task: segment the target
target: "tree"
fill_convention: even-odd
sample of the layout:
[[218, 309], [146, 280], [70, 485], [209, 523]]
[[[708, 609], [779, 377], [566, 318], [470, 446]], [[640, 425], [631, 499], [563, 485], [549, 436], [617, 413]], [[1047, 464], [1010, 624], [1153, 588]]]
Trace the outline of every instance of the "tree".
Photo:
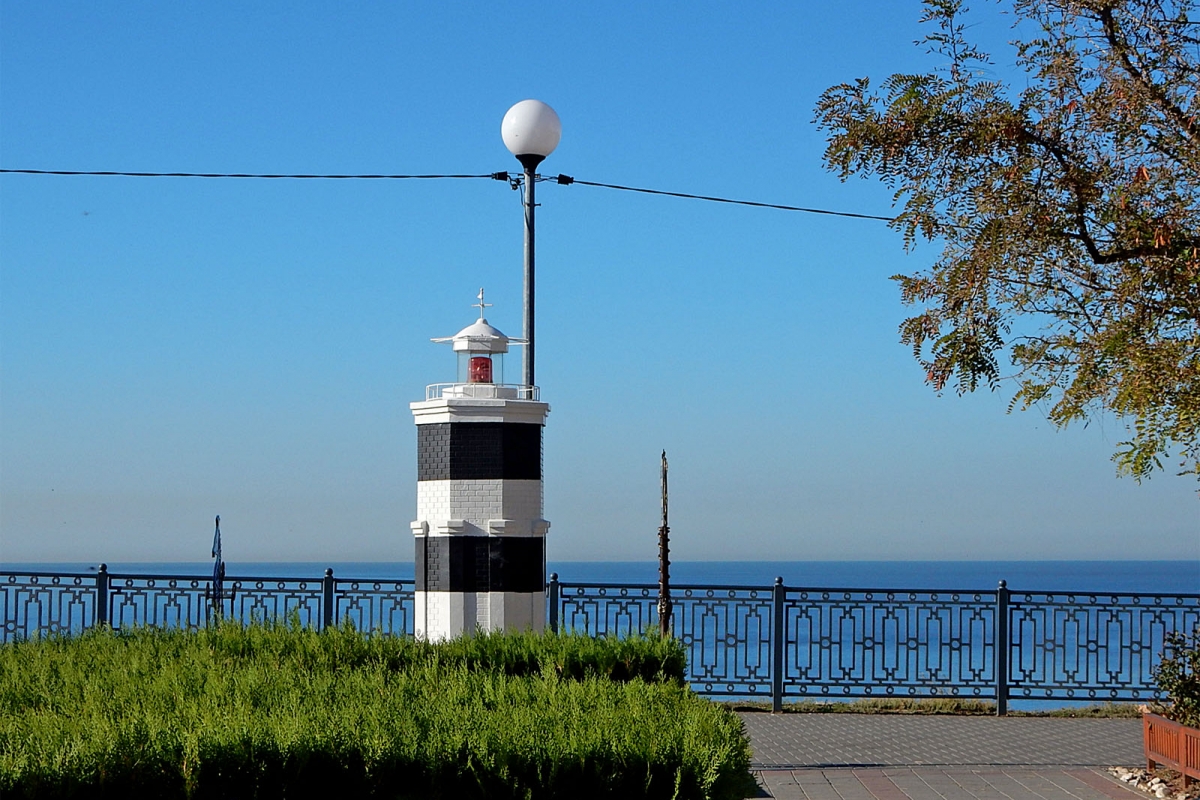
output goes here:
[[[1162, 457], [1179, 457], [1181, 473], [1200, 475], [1200, 74], [1200, 25], [1191, 19], [1199, 0], [1015, 0], [1015, 16], [1038, 31], [1029, 41], [1015, 42], [1023, 85], [1016, 89], [991, 76], [989, 57], [967, 40], [962, 0], [926, 0], [923, 21], [937, 27], [925, 41], [948, 65], [925, 75], [893, 74], [875, 91], [867, 78], [829, 88], [819, 99], [815, 122], [830, 134], [824, 164], [842, 177], [877, 176], [893, 189], [901, 211], [893, 222], [909, 250], [921, 239], [938, 241], [943, 249], [932, 267], [915, 275], [896, 275], [904, 302], [920, 308], [900, 326], [901, 341], [910, 345], [935, 391], [952, 383], [960, 394], [1012, 378], [1017, 389], [1008, 408], [1040, 406], [1059, 427], [1111, 411], [1127, 422], [1130, 434], [1112, 456], [1120, 472], [1141, 480], [1162, 468]], [[1007, 356], [1015, 370], [1002, 376], [1000, 361]]]

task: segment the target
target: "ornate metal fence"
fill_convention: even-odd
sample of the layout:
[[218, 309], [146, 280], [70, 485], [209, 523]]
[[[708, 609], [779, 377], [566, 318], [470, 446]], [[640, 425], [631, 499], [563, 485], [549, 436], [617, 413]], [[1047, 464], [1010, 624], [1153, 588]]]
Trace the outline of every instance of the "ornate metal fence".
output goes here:
[[56, 633], [75, 633], [99, 623], [119, 628], [143, 625], [195, 629], [206, 626], [218, 616], [244, 621], [263, 620], [296, 620], [302, 625], [320, 629], [349, 619], [359, 630], [401, 635], [412, 633], [413, 582], [409, 580], [374, 581], [337, 579], [329, 569], [322, 578], [226, 577], [220, 598], [213, 598], [211, 578], [177, 575], [111, 574], [103, 564], [95, 574], [68, 574], [0, 572], [0, 616], [4, 621], [0, 642]]
[[[1151, 675], [1169, 631], [1191, 631], [1200, 625], [1200, 595], [1012, 593], [1003, 582], [993, 591], [821, 589], [786, 587], [779, 578], [773, 587], [683, 586], [674, 591], [673, 633], [688, 649], [689, 680], [700, 693], [715, 696], [765, 696], [778, 709], [787, 698], [960, 697], [996, 700], [998, 713], [1006, 713], [1008, 700], [1145, 700], [1156, 694]], [[657, 630], [656, 587], [652, 585], [568, 584], [550, 576], [550, 627], [599, 635]]]
[[783, 689], [785, 695], [826, 697], [909, 696], [955, 696], [984, 697], [993, 693], [996, 683], [996, 592], [950, 591], [784, 590], [784, 629]]
[[1153, 695], [1151, 671], [1163, 649], [1164, 634], [1171, 631], [1191, 631], [1200, 626], [1200, 595], [1101, 594], [1067, 593], [1060, 594], [1012, 592], [1009, 602], [1008, 695], [1014, 699], [1140, 700]]
[[76, 633], [102, 619], [98, 601], [100, 582], [95, 575], [27, 572], [23, 573], [0, 573], [0, 616], [3, 620], [2, 641], [6, 642], [35, 635]]
[[[1200, 594], [1073, 594], [1010, 592], [1003, 583], [992, 591], [820, 589], [786, 587], [779, 578], [773, 586], [678, 586], [673, 589], [672, 631], [688, 650], [688, 677], [696, 691], [712, 697], [768, 697], [778, 709], [786, 699], [944, 696], [995, 699], [1002, 714], [1009, 700], [1143, 700], [1154, 696], [1152, 673], [1168, 631], [1193, 631], [1200, 623]], [[103, 564], [96, 573], [68, 574], [0, 571], [0, 641], [79, 632], [94, 625], [200, 628], [219, 616], [241, 620], [292, 619], [318, 629], [350, 620], [358, 629], [393, 635], [413, 634], [413, 581], [337, 579], [329, 569], [319, 578], [229, 577], [219, 599], [213, 599], [210, 578], [178, 575], [110, 574]], [[617, 636], [658, 630], [656, 585], [560, 583], [552, 574], [547, 602], [550, 628]]]
[[412, 634], [414, 629], [413, 582], [405, 580], [339, 580], [334, 581], [332, 592], [333, 617], [329, 620], [330, 624], [349, 619], [358, 630], [375, 631], [387, 634]]

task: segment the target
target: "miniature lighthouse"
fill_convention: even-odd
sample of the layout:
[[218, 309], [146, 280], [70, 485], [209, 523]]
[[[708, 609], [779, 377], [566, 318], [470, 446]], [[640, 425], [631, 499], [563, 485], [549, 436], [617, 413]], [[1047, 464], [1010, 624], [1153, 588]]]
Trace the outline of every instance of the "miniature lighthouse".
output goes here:
[[410, 403], [417, 428], [418, 481], [417, 488], [417, 520], [411, 524], [415, 540], [415, 635], [434, 640], [472, 634], [476, 631], [543, 629], [545, 620], [545, 537], [550, 525], [543, 517], [542, 470], [542, 430], [550, 407], [538, 399], [538, 387], [504, 383], [503, 358], [510, 344], [524, 344], [523, 340], [510, 339], [485, 320], [482, 288], [479, 294], [479, 319], [455, 335], [431, 340], [450, 344], [458, 357], [458, 381], [427, 386], [425, 401]]

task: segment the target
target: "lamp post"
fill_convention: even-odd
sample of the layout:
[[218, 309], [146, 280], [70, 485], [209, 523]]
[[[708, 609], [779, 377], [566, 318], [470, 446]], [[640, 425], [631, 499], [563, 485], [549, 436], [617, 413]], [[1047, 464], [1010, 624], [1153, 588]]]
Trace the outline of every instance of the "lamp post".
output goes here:
[[534, 318], [535, 292], [535, 169], [557, 146], [561, 137], [561, 123], [557, 114], [551, 107], [538, 100], [528, 99], [517, 103], [508, 110], [503, 119], [501, 129], [503, 142], [510, 152], [517, 157], [524, 169], [524, 278], [523, 337], [526, 341], [522, 361], [522, 383], [528, 387], [535, 386], [535, 341]]

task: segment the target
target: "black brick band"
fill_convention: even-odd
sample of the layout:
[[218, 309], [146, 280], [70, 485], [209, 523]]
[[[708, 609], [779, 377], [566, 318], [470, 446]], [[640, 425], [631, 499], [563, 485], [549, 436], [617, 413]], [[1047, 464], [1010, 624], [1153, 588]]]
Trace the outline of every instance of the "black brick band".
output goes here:
[[417, 425], [418, 480], [541, 480], [541, 425], [528, 423], [475, 422], [464, 423], [453, 422]]
[[543, 592], [545, 585], [544, 570], [545, 540], [541, 537], [429, 536], [416, 538], [415, 591], [460, 592]]

